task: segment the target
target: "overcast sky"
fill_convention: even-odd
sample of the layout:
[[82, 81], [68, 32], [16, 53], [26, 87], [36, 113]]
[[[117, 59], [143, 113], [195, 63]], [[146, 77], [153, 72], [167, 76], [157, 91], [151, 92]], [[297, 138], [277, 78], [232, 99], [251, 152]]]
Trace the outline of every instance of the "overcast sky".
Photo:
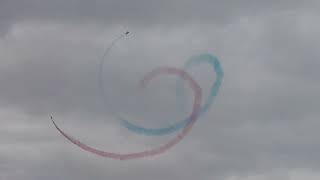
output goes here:
[[[320, 178], [320, 133], [318, 129], [320, 125], [320, 59], [320, 23], [320, 2], [316, 0], [193, 0], [4, 0], [0, 1], [0, 180], [62, 180], [66, 179], [85, 180], [91, 179], [96, 180], [181, 180], [315, 180]], [[218, 97], [209, 111], [201, 117], [185, 139], [166, 153], [153, 157], [128, 161], [120, 161], [103, 158], [84, 152], [65, 140], [54, 128], [48, 116], [52, 113], [60, 127], [86, 143], [104, 150], [116, 152], [133, 152], [157, 146], [172, 138], [174, 134], [163, 137], [146, 137], [135, 134], [120, 126], [118, 120], [112, 117], [109, 109], [113, 108], [133, 121], [149, 127], [163, 126], [176, 122], [187, 114], [179, 111], [175, 103], [175, 76], [164, 76], [151, 83], [142, 93], [136, 89], [136, 84], [143, 74], [156, 67], [163, 66], [182, 67], [189, 57], [202, 53], [210, 53], [218, 56], [225, 75]], [[132, 32], [116, 44], [106, 60], [104, 79], [110, 104], [104, 104], [99, 93], [97, 77], [100, 59], [109, 43], [126, 30]], [[205, 98], [215, 77], [209, 65], [204, 64], [189, 71], [199, 83]], [[193, 100], [191, 95], [185, 102]]]

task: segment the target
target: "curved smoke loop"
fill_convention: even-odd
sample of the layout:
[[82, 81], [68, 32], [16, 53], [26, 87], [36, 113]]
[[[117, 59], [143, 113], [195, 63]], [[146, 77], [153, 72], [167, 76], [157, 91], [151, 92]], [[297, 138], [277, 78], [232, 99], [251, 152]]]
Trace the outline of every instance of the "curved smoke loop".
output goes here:
[[[134, 159], [157, 155], [165, 152], [183, 139], [191, 129], [198, 118], [198, 117], [208, 111], [217, 95], [219, 89], [222, 82], [223, 72], [219, 62], [217, 58], [210, 54], [200, 54], [202, 55], [195, 56], [189, 59], [184, 66], [184, 69], [182, 69], [171, 67], [161, 67], [153, 70], [145, 75], [140, 82], [140, 87], [145, 87], [149, 81], [159, 75], [166, 74], [175, 75], [179, 77], [177, 83], [176, 92], [177, 98], [181, 103], [184, 96], [184, 88], [182, 80], [187, 81], [192, 89], [194, 94], [194, 97], [192, 111], [188, 117], [171, 126], [167, 127], [153, 129], [147, 128], [131, 123], [113, 110], [111, 110], [113, 116], [120, 120], [122, 125], [128, 129], [136, 133], [151, 136], [156, 136], [168, 134], [176, 131], [182, 129], [177, 135], [165, 144], [153, 149], [140, 152], [124, 154], [103, 151], [89, 146], [70, 136], [60, 128], [58, 126], [52, 118], [52, 121], [56, 129], [67, 139], [72, 143], [84, 150], [100, 156], [114, 159], [125, 160]], [[209, 97], [201, 107], [202, 93], [201, 87], [197, 83], [185, 70], [187, 70], [194, 66], [201, 64], [202, 63], [207, 63], [211, 64], [216, 74], [216, 79], [211, 88]], [[99, 67], [99, 85], [104, 102], [108, 105], [108, 100], [104, 94], [105, 90], [103, 80], [103, 65], [106, 57], [116, 42], [120, 40], [128, 34], [128, 31], [115, 39], [106, 50], [101, 59]]]
[[[210, 54], [203, 54], [190, 58], [185, 64], [183, 68], [187, 70], [194, 66], [198, 65], [202, 63], [207, 63], [211, 64], [216, 74], [216, 79], [212, 86], [210, 90], [210, 94], [205, 103], [200, 109], [199, 116], [205, 114], [212, 105], [221, 85], [223, 76], [223, 72], [221, 68], [220, 64], [217, 58]], [[118, 116], [121, 121], [122, 125], [128, 129], [136, 133], [145, 135], [150, 136], [157, 136], [169, 134], [181, 129], [185, 127], [189, 122], [191, 118], [186, 118], [170, 126], [161, 128], [147, 128], [134, 124], [127, 120], [119, 116]], [[176, 94], [179, 102], [182, 102], [184, 97], [183, 84], [181, 80], [182, 79], [178, 79], [177, 84]]]

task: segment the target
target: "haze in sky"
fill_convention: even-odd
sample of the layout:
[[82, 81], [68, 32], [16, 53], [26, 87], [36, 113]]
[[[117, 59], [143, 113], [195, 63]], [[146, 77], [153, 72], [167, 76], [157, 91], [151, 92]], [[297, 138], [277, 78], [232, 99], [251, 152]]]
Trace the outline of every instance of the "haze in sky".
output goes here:
[[[55, 180], [60, 179], [93, 180], [164, 180], [270, 180], [315, 180], [320, 178], [320, 143], [319, 139], [320, 75], [320, 38], [319, 33], [320, 3], [316, 0], [223, 1], [211, 0], [131, 0], [77, 0], [0, 0], [0, 180]], [[177, 107], [176, 86], [177, 78], [173, 76], [162, 76], [153, 80], [143, 91], [136, 87], [141, 77], [156, 67], [168, 66], [182, 68], [189, 57], [209, 52], [218, 58], [224, 73], [223, 80], [218, 94], [209, 110], [199, 118], [187, 136], [179, 143], [165, 153], [155, 156], [127, 161], [120, 161], [100, 157], [81, 150], [62, 137], [50, 121], [50, 115], [54, 116], [56, 123], [67, 132], [85, 143], [103, 150], [122, 153], [135, 152], [159, 146], [174, 137], [175, 133], [162, 136], [146, 136], [129, 131], [112, 114], [112, 108], [135, 124], [141, 124], [147, 127], [164, 127], [184, 119], [191, 111], [193, 98], [191, 89], [185, 86], [184, 107]], [[217, 77], [208, 63], [187, 70], [202, 88], [203, 102], [210, 94], [210, 88]], [[108, 105], [103, 102], [98, 83], [99, 60], [110, 43], [122, 33], [131, 32], [113, 47], [104, 65], [105, 93], [112, 104]]]

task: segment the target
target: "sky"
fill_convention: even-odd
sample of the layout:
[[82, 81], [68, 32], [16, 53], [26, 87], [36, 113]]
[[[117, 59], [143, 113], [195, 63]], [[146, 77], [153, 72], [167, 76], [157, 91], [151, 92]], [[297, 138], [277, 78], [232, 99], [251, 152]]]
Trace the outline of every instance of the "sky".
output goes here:
[[[233, 0], [197, 0], [126, 0], [0, 0], [0, 180], [51, 180], [68, 179], [85, 180], [89, 179], [136, 180], [195, 180], [314, 180], [320, 178], [320, 143], [319, 139], [320, 95], [319, 71], [320, 23], [320, 2], [316, 0]], [[159, 146], [174, 136], [174, 134], [158, 137], [141, 136], [127, 130], [112, 115], [111, 108], [134, 122], [150, 127], [160, 127], [176, 122], [188, 114], [175, 105], [175, 90], [176, 76], [162, 76], [153, 81], [142, 91], [136, 89], [136, 84], [143, 75], [156, 67], [163, 66], [182, 67], [189, 57], [202, 53], [211, 53], [219, 58], [224, 74], [223, 82], [218, 95], [209, 111], [199, 118], [192, 130], [182, 141], [164, 154], [136, 160], [120, 161], [104, 158], [82, 151], [62, 137], [52, 125], [49, 117], [52, 113], [58, 125], [73, 136], [94, 147], [113, 152], [134, 152]], [[97, 80], [100, 59], [109, 44], [126, 30], [130, 31], [130, 35], [117, 42], [105, 60], [104, 81], [108, 90], [105, 94], [111, 104], [104, 104]], [[191, 69], [190, 73], [202, 88], [204, 100], [215, 77], [209, 65], [204, 64]], [[192, 93], [187, 88], [186, 110], [191, 109]]]

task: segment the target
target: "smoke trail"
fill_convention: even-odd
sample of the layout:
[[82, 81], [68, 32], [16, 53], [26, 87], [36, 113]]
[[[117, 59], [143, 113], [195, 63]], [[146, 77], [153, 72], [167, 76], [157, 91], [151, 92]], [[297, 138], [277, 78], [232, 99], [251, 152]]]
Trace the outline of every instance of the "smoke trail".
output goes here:
[[[200, 110], [199, 115], [200, 116], [207, 112], [211, 106], [218, 92], [221, 85], [223, 76], [223, 72], [218, 59], [214, 56], [210, 54], [200, 54], [202, 55], [195, 56], [189, 59], [184, 65], [184, 69], [187, 70], [194, 66], [200, 65], [202, 63], [208, 63], [212, 66], [214, 71], [216, 75], [216, 79], [212, 86], [210, 90], [210, 94], [209, 96]], [[170, 126], [162, 128], [146, 128], [132, 123], [125, 119], [120, 117], [121, 122], [123, 126], [132, 131], [136, 133], [145, 135], [150, 136], [156, 136], [165, 135], [176, 131], [186, 126], [190, 120], [190, 118], [186, 118]], [[185, 96], [184, 92], [183, 83], [179, 77], [177, 84], [176, 93], [178, 102], [183, 102], [179, 105], [184, 107], [183, 100]], [[182, 109], [184, 108], [179, 108]]]
[[[166, 127], [158, 128], [146, 128], [136, 124], [132, 123], [114, 110], [112, 105], [109, 102], [108, 98], [106, 97], [103, 78], [103, 67], [106, 57], [116, 42], [126, 36], [126, 34], [122, 34], [112, 42], [105, 52], [100, 61], [99, 68], [98, 78], [100, 90], [101, 95], [104, 102], [110, 110], [112, 114], [116, 119], [120, 120], [121, 124], [128, 129], [136, 133], [145, 135], [150, 136], [159, 136], [169, 134], [181, 129], [187, 125], [189, 119], [185, 118], [172, 125]], [[216, 74], [216, 79], [212, 87], [211, 86], [210, 94], [204, 105], [201, 109], [201, 115], [208, 111], [212, 104], [217, 94], [222, 81], [223, 76], [223, 72], [218, 59], [214, 56], [210, 54], [203, 54], [190, 58], [185, 64], [183, 68], [187, 70], [196, 65], [203, 63], [207, 63], [211, 64]], [[177, 87], [176, 91], [177, 99], [179, 104], [178, 108], [181, 110], [184, 109], [184, 99], [185, 97], [183, 89], [183, 85], [179, 79], [177, 83]]]
[[87, 145], [72, 137], [65, 132], [59, 128], [52, 118], [52, 121], [56, 129], [69, 141], [85, 151], [104, 157], [114, 159], [123, 160], [127, 160], [141, 158], [149, 156], [154, 156], [165, 152], [178, 143], [184, 138], [191, 129], [196, 121], [200, 110], [202, 94], [201, 88], [193, 78], [185, 71], [181, 69], [168, 67], [163, 67], [161, 68], [157, 68], [150, 72], [146, 74], [140, 83], [143, 87], [150, 81], [157, 76], [163, 74], [177, 75], [188, 82], [193, 91], [194, 95], [194, 99], [193, 104], [192, 111], [188, 119], [188, 123], [181, 132], [180, 132], [172, 139], [165, 144], [153, 149], [140, 152], [124, 154], [108, 152], [96, 149]]
[[[129, 34], [125, 33], [123, 34], [122, 34], [113, 40], [107, 48], [104, 53], [100, 60], [99, 64], [98, 77], [98, 83], [101, 95], [102, 98], [105, 104], [109, 104], [108, 101], [108, 99], [104, 93], [105, 91], [103, 77], [103, 69], [105, 61], [105, 59], [110, 52], [112, 48], [116, 43], [117, 42], [123, 38], [127, 35]], [[118, 114], [114, 113], [116, 111], [112, 110], [111, 111], [112, 115], [119, 119], [123, 119]], [[111, 109], [112, 109], [112, 106], [107, 106]]]

